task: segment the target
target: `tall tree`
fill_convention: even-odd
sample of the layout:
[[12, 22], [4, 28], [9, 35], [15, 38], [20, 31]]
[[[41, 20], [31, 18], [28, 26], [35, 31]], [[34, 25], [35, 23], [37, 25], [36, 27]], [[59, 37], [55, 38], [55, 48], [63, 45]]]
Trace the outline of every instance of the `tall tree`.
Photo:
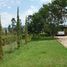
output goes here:
[[41, 7], [39, 11], [37, 13], [33, 14], [31, 23], [29, 23], [28, 28], [29, 31], [33, 33], [37, 33], [37, 34], [41, 32], [43, 29], [44, 32], [49, 34], [53, 36], [56, 34], [59, 29], [59, 25], [63, 23], [64, 23], [65, 19], [62, 19], [65, 17], [66, 18], [67, 11], [66, 6], [67, 8], [67, 0], [53, 0], [55, 1], [51, 1], [53, 2], [45, 5], [42, 6], [44, 7]]
[[2, 44], [2, 31], [1, 20], [1, 15], [0, 18], [0, 59], [4, 58], [3, 57], [3, 53]]
[[43, 22], [43, 19], [42, 19], [40, 14], [39, 13], [35, 13], [35, 14], [31, 16], [30, 21], [29, 23], [28, 21], [28, 32], [33, 34], [34, 35], [32, 36], [37, 35], [38, 38], [38, 34], [41, 33], [42, 29], [43, 29], [43, 25], [45, 25], [41, 22]]
[[21, 28], [20, 23], [19, 12], [19, 6], [17, 9], [17, 26], [16, 24], [17, 32], [17, 41], [18, 49], [20, 47], [20, 43], [21, 37]]
[[[66, 14], [65, 10], [66, 12], [66, 8], [64, 7], [67, 7], [67, 0], [54, 0], [49, 6], [50, 15], [51, 17], [49, 18], [52, 18], [51, 21], [54, 26], [52, 27], [51, 25], [53, 32], [52, 30], [52, 34], [57, 31], [59, 30], [60, 26], [59, 24], [63, 24], [65, 22], [65, 18], [64, 20]], [[54, 28], [55, 28], [55, 29], [54, 30]]]
[[25, 44], [27, 44], [28, 40], [28, 17], [26, 17], [25, 24]]

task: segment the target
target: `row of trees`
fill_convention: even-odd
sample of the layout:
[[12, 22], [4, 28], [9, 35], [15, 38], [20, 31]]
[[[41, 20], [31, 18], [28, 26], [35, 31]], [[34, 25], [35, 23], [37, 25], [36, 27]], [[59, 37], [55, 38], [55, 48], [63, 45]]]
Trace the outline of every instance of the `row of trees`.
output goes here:
[[16, 18], [12, 18], [11, 20], [12, 24], [8, 26], [8, 32], [13, 35], [16, 35], [16, 39], [18, 48], [20, 47], [21, 36], [22, 30], [21, 20], [19, 16], [19, 6], [17, 9], [17, 21], [14, 19]]
[[48, 34], [48, 35], [52, 35], [52, 36], [56, 35], [57, 32], [60, 28], [60, 24], [64, 23], [65, 19], [66, 17], [67, 19], [67, 0], [53, 0], [55, 1], [51, 1], [53, 2], [45, 5], [42, 5], [44, 6], [40, 8], [38, 12], [32, 15], [29, 15], [27, 18], [27, 22], [28, 26], [27, 24], [28, 28], [28, 33], [37, 34], [42, 33], [40, 32], [44, 32]]
[[[9, 27], [8, 29], [10, 33], [10, 35], [15, 35], [16, 36], [16, 40], [15, 40], [17, 43], [17, 48], [21, 47], [20, 46], [21, 40], [21, 27], [19, 15], [19, 8], [17, 8], [17, 20], [16, 22], [14, 18], [12, 18], [12, 27]], [[2, 50], [3, 42], [2, 37], [3, 35], [2, 34], [3, 32], [1, 24], [1, 16], [0, 19], [0, 59], [4, 58], [3, 57], [3, 48]], [[13, 36], [10, 38], [15, 38]], [[15, 24], [15, 25], [14, 26], [14, 24]], [[7, 31], [7, 33], [8, 33], [8, 32]], [[11, 53], [11, 50], [10, 51]]]

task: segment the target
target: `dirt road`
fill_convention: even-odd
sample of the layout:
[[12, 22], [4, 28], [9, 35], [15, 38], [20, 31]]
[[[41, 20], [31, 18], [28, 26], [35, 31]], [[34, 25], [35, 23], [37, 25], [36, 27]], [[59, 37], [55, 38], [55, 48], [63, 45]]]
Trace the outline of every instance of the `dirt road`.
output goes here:
[[67, 48], [67, 36], [56, 36], [57, 40], [66, 48]]

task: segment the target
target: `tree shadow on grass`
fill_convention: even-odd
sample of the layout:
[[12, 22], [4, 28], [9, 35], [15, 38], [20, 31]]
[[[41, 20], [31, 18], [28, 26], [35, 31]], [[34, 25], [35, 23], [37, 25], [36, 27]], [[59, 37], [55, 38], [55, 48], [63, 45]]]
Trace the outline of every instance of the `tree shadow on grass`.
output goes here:
[[32, 41], [38, 41], [49, 40], [55, 40], [57, 38], [51, 37], [41, 37], [37, 38], [32, 38]]

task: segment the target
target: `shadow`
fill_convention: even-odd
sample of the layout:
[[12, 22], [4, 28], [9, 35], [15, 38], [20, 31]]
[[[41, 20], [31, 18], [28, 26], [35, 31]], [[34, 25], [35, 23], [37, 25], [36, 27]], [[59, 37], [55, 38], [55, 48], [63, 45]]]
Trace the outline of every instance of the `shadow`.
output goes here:
[[39, 38], [32, 38], [32, 41], [38, 41], [49, 40], [55, 40], [57, 38], [51, 37], [43, 37]]

